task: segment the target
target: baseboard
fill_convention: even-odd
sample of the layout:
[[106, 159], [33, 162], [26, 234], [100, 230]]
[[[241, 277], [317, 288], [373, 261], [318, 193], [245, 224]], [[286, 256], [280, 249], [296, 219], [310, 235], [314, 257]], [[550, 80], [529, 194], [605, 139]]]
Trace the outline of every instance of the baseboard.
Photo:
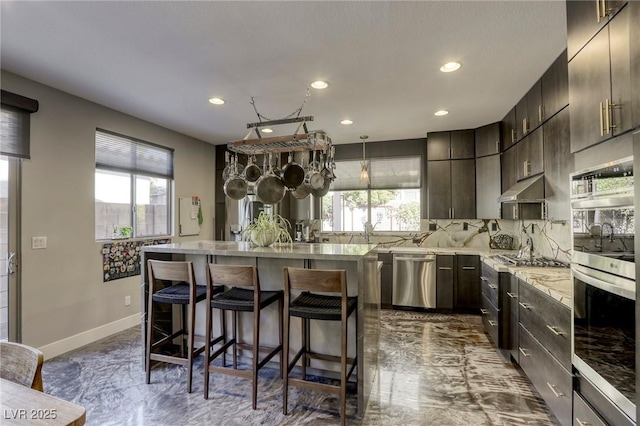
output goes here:
[[140, 324], [142, 314], [138, 313], [124, 318], [66, 338], [38, 348], [43, 352], [45, 361], [67, 352], [81, 347], [129, 328]]

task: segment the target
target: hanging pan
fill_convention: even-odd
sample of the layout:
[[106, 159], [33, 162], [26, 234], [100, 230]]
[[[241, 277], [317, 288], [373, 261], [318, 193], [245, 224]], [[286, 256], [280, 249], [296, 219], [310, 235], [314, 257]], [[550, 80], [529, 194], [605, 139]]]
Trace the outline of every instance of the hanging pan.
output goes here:
[[285, 186], [290, 189], [294, 189], [301, 185], [304, 181], [305, 173], [304, 169], [298, 164], [294, 162], [292, 153], [289, 152], [288, 163], [283, 166], [281, 173], [281, 178]]
[[249, 182], [255, 182], [262, 176], [262, 172], [259, 166], [255, 164], [256, 156], [250, 156], [246, 168], [244, 169], [244, 173], [245, 179]]
[[[262, 175], [255, 184], [255, 193], [260, 201], [261, 201], [265, 204], [275, 204], [281, 201], [284, 197], [286, 190], [284, 185], [280, 177], [276, 176], [270, 168], [269, 171]], [[265, 155], [264, 168], [267, 169], [266, 161], [266, 157]], [[271, 158], [268, 162], [271, 163]]]

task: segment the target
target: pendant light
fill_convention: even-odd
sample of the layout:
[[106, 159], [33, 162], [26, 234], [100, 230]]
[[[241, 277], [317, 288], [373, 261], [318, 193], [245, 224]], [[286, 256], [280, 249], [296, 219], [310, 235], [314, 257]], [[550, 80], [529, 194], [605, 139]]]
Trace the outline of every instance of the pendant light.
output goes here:
[[363, 157], [363, 159], [361, 163], [361, 167], [360, 182], [369, 184], [370, 182], [369, 174], [368, 170], [368, 166], [365, 153], [365, 142], [368, 137], [367, 135], [363, 135], [359, 137], [362, 141]]

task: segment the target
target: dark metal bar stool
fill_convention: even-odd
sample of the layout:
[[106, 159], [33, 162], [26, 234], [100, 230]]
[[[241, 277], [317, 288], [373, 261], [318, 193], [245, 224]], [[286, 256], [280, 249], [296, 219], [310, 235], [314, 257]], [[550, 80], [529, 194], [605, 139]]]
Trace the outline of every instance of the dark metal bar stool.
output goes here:
[[[357, 358], [347, 358], [347, 332], [348, 318], [357, 308], [357, 297], [348, 297], [347, 291], [346, 270], [322, 270], [291, 268], [284, 268], [284, 300], [285, 304], [284, 313], [284, 352], [287, 366], [284, 378], [283, 401], [283, 411], [286, 416], [288, 412], [288, 388], [289, 384], [300, 387], [329, 392], [339, 395], [341, 400], [340, 413], [342, 426], [346, 421], [346, 385], [357, 364]], [[328, 355], [311, 351], [309, 336], [309, 320], [341, 321], [341, 349], [340, 356]], [[319, 383], [306, 380], [307, 358], [340, 363], [340, 385]], [[292, 316], [302, 318], [302, 347], [289, 362], [290, 328], [290, 320]], [[290, 378], [289, 374], [301, 357], [302, 359], [302, 379]], [[299, 290], [303, 291], [295, 300], [291, 301], [291, 290]], [[340, 297], [321, 294], [314, 294], [309, 291], [328, 293], [339, 293]], [[347, 373], [348, 364], [352, 365]]]
[[[206, 286], [196, 286], [195, 276], [192, 262], [148, 260], [148, 279], [149, 283], [146, 355], [146, 383], [150, 384], [151, 368], [151, 360], [183, 365], [187, 365], [188, 371], [187, 387], [189, 394], [192, 390], [192, 374], [194, 357], [204, 351], [204, 346], [196, 349], [194, 345], [195, 307], [197, 302], [204, 300], [206, 296]], [[179, 330], [155, 342], [153, 341], [154, 317], [153, 302], [181, 305], [183, 322]], [[154, 352], [180, 336], [187, 336], [187, 351], [186, 358]], [[159, 281], [171, 281], [172, 285], [160, 288]], [[188, 308], [187, 318], [187, 327], [184, 326], [184, 305]], [[221, 287], [216, 291], [223, 291]]]
[[[224, 342], [221, 348], [210, 354], [211, 345], [206, 345], [205, 352], [204, 397], [208, 400], [209, 380], [209, 373], [214, 372], [243, 377], [252, 379], [252, 406], [255, 411], [257, 404], [257, 383], [259, 370], [275, 355], [282, 352], [282, 344], [283, 340], [282, 331], [283, 291], [261, 291], [257, 270], [256, 266], [208, 264], [208, 286], [220, 285], [230, 287], [227, 291], [214, 295], [208, 292], [207, 305], [213, 308], [220, 309], [223, 313], [228, 310], [233, 311], [232, 322], [233, 339]], [[260, 346], [260, 314], [261, 310], [277, 301], [278, 302], [279, 330], [279, 344], [276, 348]], [[237, 335], [237, 322], [238, 312], [253, 312], [253, 344], [239, 342]], [[253, 350], [252, 371], [237, 369], [237, 348]], [[224, 355], [229, 346], [233, 346], [233, 367], [227, 367]], [[207, 315], [206, 336], [211, 336], [211, 309], [208, 309]], [[221, 353], [223, 357], [221, 367], [209, 364], [217, 358]], [[259, 360], [259, 352], [268, 352], [263, 359]], [[281, 355], [280, 360], [280, 375], [282, 376], [283, 364]]]

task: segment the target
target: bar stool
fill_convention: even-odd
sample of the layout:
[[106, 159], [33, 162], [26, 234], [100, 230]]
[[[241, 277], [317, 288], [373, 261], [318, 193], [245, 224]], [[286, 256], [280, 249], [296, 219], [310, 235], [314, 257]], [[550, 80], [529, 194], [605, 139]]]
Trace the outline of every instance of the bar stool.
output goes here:
[[[192, 262], [148, 260], [149, 289], [146, 352], [146, 384], [150, 383], [152, 360], [181, 365], [187, 365], [188, 372], [187, 387], [190, 394], [192, 390], [192, 374], [194, 357], [204, 351], [204, 347], [194, 349], [195, 304], [200, 301], [205, 300], [207, 287], [196, 285], [195, 277]], [[153, 335], [154, 317], [153, 302], [181, 305], [181, 314], [182, 322], [181, 329], [153, 343]], [[176, 338], [187, 335], [187, 351], [186, 358], [179, 356], [170, 355], [154, 352], [158, 349], [171, 342]], [[160, 289], [157, 281], [170, 281], [175, 283]], [[184, 325], [184, 308], [186, 304], [188, 312], [187, 328]], [[215, 292], [221, 292], [223, 288], [217, 288]]]
[[[275, 355], [282, 352], [282, 344], [283, 340], [282, 331], [283, 296], [282, 290], [274, 291], [262, 291], [260, 285], [256, 266], [248, 265], [230, 265], [208, 264], [208, 286], [220, 285], [230, 287], [227, 291], [217, 294], [208, 293], [207, 304], [210, 308], [207, 313], [206, 336], [210, 337], [211, 329], [211, 308], [221, 309], [223, 316], [225, 311], [232, 311], [232, 339], [224, 342], [221, 348], [211, 354], [210, 345], [206, 345], [205, 352], [204, 399], [208, 399], [209, 383], [209, 373], [214, 372], [252, 379], [252, 407], [255, 411], [257, 404], [257, 383], [259, 370]], [[277, 347], [260, 346], [260, 314], [262, 309], [278, 301], [278, 315], [279, 343]], [[238, 342], [237, 332], [237, 318], [239, 312], [253, 312], [253, 340], [252, 344]], [[252, 350], [252, 370], [237, 370], [237, 348]], [[233, 367], [227, 367], [224, 355], [229, 346], [233, 346]], [[223, 355], [221, 367], [209, 364], [221, 354]], [[263, 359], [259, 360], [259, 352], [268, 352]], [[282, 377], [283, 363], [281, 355], [280, 360], [280, 376]]]
[[[284, 375], [283, 414], [288, 415], [288, 388], [289, 384], [305, 388], [325, 391], [339, 395], [341, 400], [340, 413], [342, 426], [346, 421], [346, 385], [357, 364], [357, 358], [347, 358], [347, 332], [348, 318], [357, 308], [357, 297], [347, 297], [346, 270], [322, 270], [291, 268], [284, 268], [284, 300], [285, 304], [284, 313], [284, 353], [287, 367]], [[328, 355], [311, 351], [309, 336], [309, 320], [341, 321], [341, 349], [340, 356]], [[324, 384], [306, 380], [307, 358], [340, 363], [340, 385]], [[290, 332], [290, 320], [292, 316], [302, 318], [302, 346], [291, 362], [289, 360]], [[302, 359], [302, 379], [290, 378], [289, 374], [301, 357]], [[299, 290], [303, 291], [295, 300], [291, 301], [291, 290]], [[334, 296], [310, 293], [314, 291], [325, 293], [339, 293], [341, 296]], [[347, 373], [348, 364], [352, 365]]]

